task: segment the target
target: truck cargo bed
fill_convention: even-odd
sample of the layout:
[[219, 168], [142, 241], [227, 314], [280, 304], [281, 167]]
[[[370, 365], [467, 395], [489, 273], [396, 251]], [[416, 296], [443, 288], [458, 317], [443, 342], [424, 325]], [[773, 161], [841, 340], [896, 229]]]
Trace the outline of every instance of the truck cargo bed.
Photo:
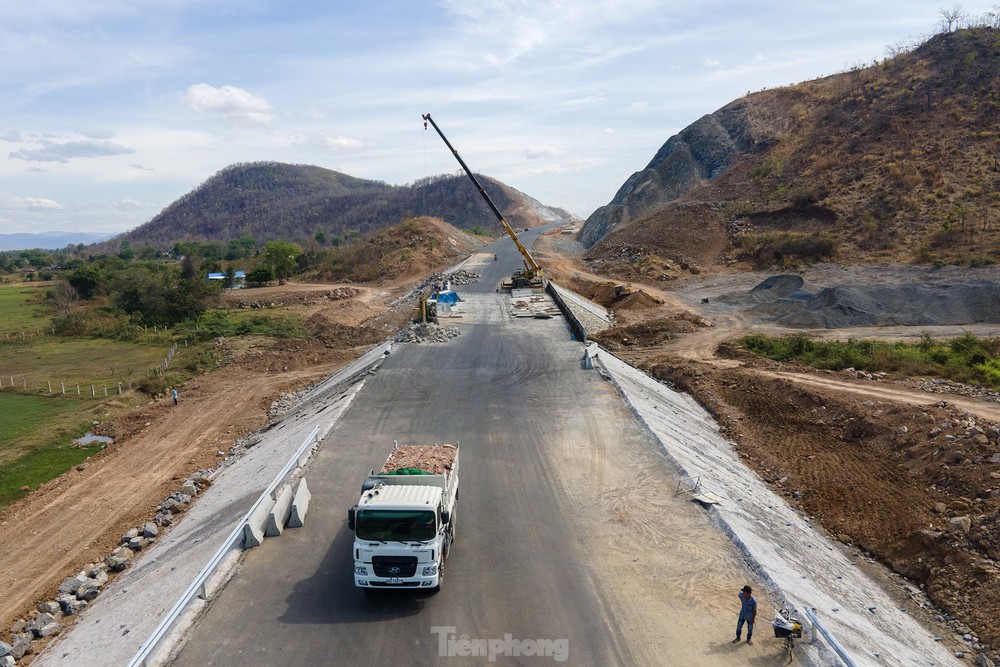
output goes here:
[[378, 474], [389, 474], [401, 469], [418, 469], [428, 473], [447, 476], [451, 474], [457, 457], [458, 447], [450, 444], [412, 445], [401, 445], [397, 444], [381, 469]]

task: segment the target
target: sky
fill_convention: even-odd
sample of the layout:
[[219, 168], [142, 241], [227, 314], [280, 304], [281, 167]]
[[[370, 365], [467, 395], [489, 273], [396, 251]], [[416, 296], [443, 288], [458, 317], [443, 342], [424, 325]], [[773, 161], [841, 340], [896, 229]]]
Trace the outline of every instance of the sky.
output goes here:
[[[919, 42], [940, 29], [942, 9], [958, 6], [941, 0], [842, 0], [835, 2], [760, 0], [440, 0], [436, 1], [244, 0], [231, 2], [195, 0], [0, 0], [0, 234], [59, 231], [117, 234], [140, 225], [223, 168], [239, 162], [271, 161], [314, 165], [399, 186], [461, 169], [432, 128], [425, 131], [420, 115], [429, 112], [472, 170], [499, 179], [548, 205], [562, 207], [584, 218], [606, 203], [632, 173], [642, 169], [665, 141], [689, 124], [749, 92], [825, 76], [885, 58], [888, 46]], [[959, 5], [966, 14], [983, 14], [996, 4], [992, 1]]]

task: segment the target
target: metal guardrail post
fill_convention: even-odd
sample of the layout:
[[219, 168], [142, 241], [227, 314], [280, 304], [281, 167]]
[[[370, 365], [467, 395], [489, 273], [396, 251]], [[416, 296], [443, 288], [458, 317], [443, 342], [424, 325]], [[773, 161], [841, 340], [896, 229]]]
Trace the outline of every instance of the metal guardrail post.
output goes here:
[[815, 612], [815, 608], [805, 608], [805, 614], [813, 625], [823, 636], [834, 651], [841, 659], [847, 667], [856, 667], [856, 664], [843, 647], [829, 631], [819, 620]]
[[319, 426], [316, 426], [303, 443], [249, 510], [236, 525], [223, 544], [215, 553], [209, 563], [204, 567], [146, 641], [142, 645], [129, 663], [129, 667], [145, 667], [150, 656], [168, 632], [181, 613], [195, 597], [207, 598], [206, 582], [225, 556], [243, 534], [244, 526], [250, 516], [263, 501], [270, 496], [281, 481], [298, 463], [308, 446], [312, 445], [319, 431]]

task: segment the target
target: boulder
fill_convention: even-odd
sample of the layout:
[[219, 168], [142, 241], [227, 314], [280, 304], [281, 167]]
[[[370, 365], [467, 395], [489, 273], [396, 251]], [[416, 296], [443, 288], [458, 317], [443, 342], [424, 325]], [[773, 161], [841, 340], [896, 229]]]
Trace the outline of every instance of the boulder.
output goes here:
[[121, 543], [127, 543], [139, 535], [139, 528], [132, 528], [125, 532], [122, 537]]
[[59, 622], [53, 621], [39, 628], [36, 632], [36, 635], [41, 638], [53, 636], [58, 634], [63, 630], [63, 626]]
[[63, 608], [64, 614], [68, 616], [75, 614], [77, 614], [85, 608], [89, 603], [85, 600], [76, 598], [76, 597], [65, 599], [65, 604]]
[[111, 571], [115, 572], [119, 572], [125, 569], [131, 561], [133, 553], [128, 547], [122, 546], [115, 549], [110, 555], [105, 558], [105, 562]]
[[101, 593], [101, 585], [96, 580], [90, 579], [82, 585], [77, 594], [77, 598], [88, 602], [94, 600]]
[[56, 601], [45, 601], [37, 605], [37, 610], [41, 612], [52, 614], [56, 614], [60, 612], [60, 604]]
[[136, 536], [131, 539], [127, 544], [128, 548], [134, 551], [139, 551], [149, 543], [148, 539], [144, 537], [140, 536]]
[[75, 595], [83, 583], [84, 578], [77, 575], [75, 575], [66, 579], [61, 583], [58, 589], [59, 593], [71, 594]]
[[968, 533], [971, 528], [971, 518], [968, 516], [957, 516], [949, 519], [949, 529], [954, 532]]
[[179, 489], [180, 493], [184, 494], [190, 497], [197, 495], [198, 489], [194, 481], [192, 480], [188, 480]]
[[24, 631], [27, 625], [27, 621], [21, 618], [17, 618], [11, 627], [11, 633], [15, 634], [20, 633]]
[[11, 655], [7, 655], [0, 657], [0, 667], [15, 667], [15, 658]]
[[141, 533], [142, 537], [149, 538], [158, 536], [159, 528], [155, 522], [146, 522], [144, 525]]
[[30, 632], [36, 637], [42, 636], [40, 633], [41, 628], [55, 622], [55, 617], [51, 614], [44, 612], [39, 612], [27, 623], [26, 630]]
[[12, 642], [11, 654], [15, 659], [19, 660], [31, 650], [31, 636], [23, 633], [19, 633], [14, 635]]
[[0, 640], [0, 658], [11, 654], [12, 646]]

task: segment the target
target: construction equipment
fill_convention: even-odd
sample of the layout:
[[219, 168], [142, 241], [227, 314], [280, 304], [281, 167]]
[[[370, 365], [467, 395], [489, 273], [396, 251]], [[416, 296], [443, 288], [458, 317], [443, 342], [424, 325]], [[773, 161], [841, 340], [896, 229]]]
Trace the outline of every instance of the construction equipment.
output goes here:
[[524, 269], [514, 273], [510, 279], [501, 282], [501, 289], [508, 290], [515, 288], [522, 288], [543, 289], [545, 285], [542, 270], [526, 248], [521, 242], [515, 232], [486, 192], [476, 177], [434, 121], [429, 113], [422, 115], [426, 130], [428, 121], [434, 128], [469, 177], [523, 257]]
[[425, 293], [421, 292], [417, 306], [412, 309], [411, 314], [411, 321], [415, 323], [438, 323], [437, 310], [437, 303], [435, 299], [431, 298]]

